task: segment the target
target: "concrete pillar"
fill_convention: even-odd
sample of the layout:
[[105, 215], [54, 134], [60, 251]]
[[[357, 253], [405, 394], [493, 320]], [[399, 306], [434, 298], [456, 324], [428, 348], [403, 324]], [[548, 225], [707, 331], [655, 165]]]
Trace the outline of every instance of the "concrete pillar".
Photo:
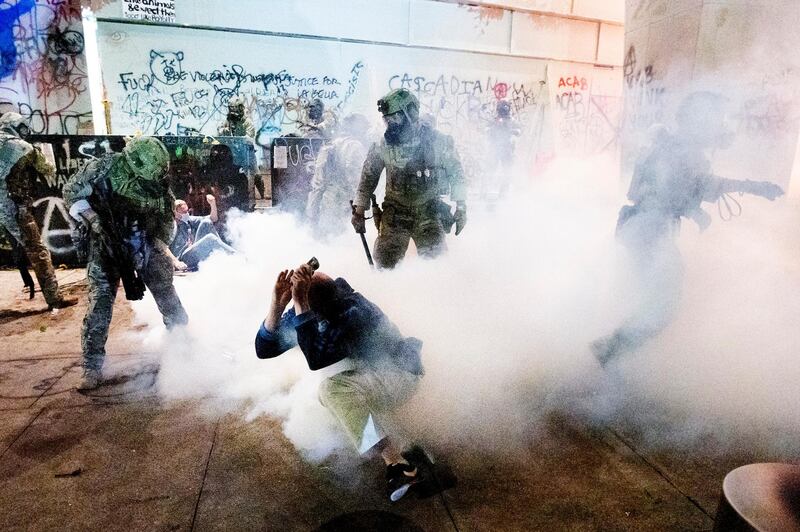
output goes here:
[[650, 126], [659, 123], [672, 128], [676, 108], [684, 96], [695, 90], [714, 91], [727, 100], [730, 125], [736, 134], [734, 146], [713, 155], [714, 173], [737, 179], [771, 180], [788, 189], [798, 145], [800, 85], [800, 3], [796, 0], [626, 0], [624, 117], [622, 125], [623, 150], [628, 169]]

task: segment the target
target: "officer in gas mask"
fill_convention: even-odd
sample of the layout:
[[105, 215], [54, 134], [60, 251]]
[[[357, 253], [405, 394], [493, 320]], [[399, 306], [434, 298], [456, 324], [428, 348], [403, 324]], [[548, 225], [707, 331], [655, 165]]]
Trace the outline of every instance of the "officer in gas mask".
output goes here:
[[[74, 298], [65, 297], [59, 289], [49, 251], [42, 241], [40, 231], [33, 214], [34, 187], [37, 182], [54, 175], [55, 169], [44, 157], [40, 150], [25, 140], [31, 134], [27, 122], [19, 113], [7, 112], [0, 119], [0, 229], [4, 229], [24, 250], [28, 261], [18, 260], [20, 271], [26, 272], [27, 261], [33, 268], [43, 295], [50, 308], [60, 308], [73, 305], [78, 301]], [[30, 289], [33, 298], [33, 285], [26, 282]]]
[[161, 141], [151, 137], [138, 137], [129, 141], [122, 153], [107, 155], [90, 163], [71, 178], [64, 188], [64, 198], [71, 216], [81, 223], [88, 234], [88, 254], [87, 277], [89, 285], [89, 304], [82, 328], [83, 376], [79, 389], [90, 390], [102, 384], [102, 368], [105, 356], [105, 347], [118, 285], [121, 279], [128, 300], [142, 299], [146, 288], [151, 292], [167, 328], [188, 323], [188, 317], [173, 285], [173, 262], [167, 246], [172, 239], [174, 198], [166, 180], [170, 156]]
[[[413, 239], [420, 255], [433, 258], [446, 250], [445, 233], [454, 221], [457, 235], [462, 231], [466, 223], [466, 188], [460, 161], [452, 139], [419, 120], [419, 100], [407, 89], [396, 89], [377, 102], [386, 127], [382, 140], [371, 145], [364, 164], [354, 203], [352, 225], [358, 233], [365, 233], [365, 211], [370, 209], [372, 195], [384, 170], [386, 170], [386, 190], [378, 227], [379, 235], [375, 243], [375, 260], [380, 268], [393, 268], [405, 255], [410, 239]], [[440, 195], [444, 192], [449, 192], [450, 201], [455, 203], [455, 213], [449, 213], [449, 206], [443, 210]]]

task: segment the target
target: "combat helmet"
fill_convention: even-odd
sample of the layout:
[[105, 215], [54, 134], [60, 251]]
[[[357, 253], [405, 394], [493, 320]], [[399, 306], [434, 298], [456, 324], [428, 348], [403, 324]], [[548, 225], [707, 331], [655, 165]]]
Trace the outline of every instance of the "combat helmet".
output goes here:
[[0, 131], [12, 134], [19, 137], [26, 137], [30, 132], [30, 127], [28, 122], [21, 114], [14, 112], [5, 112], [0, 118]]
[[163, 143], [156, 138], [143, 136], [136, 137], [128, 141], [123, 151], [123, 156], [130, 167], [137, 176], [145, 180], [153, 181], [157, 181], [163, 178], [169, 168], [169, 154]]
[[395, 89], [386, 95], [377, 102], [379, 110], [384, 117], [401, 111], [405, 113], [410, 122], [416, 122], [419, 116], [419, 101], [416, 96], [406, 89]]

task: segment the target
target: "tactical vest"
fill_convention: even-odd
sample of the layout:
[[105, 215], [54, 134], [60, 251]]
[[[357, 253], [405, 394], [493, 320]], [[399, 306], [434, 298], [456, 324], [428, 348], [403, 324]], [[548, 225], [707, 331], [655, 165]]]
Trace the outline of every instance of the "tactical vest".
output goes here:
[[92, 193], [87, 200], [94, 211], [100, 213], [110, 211], [121, 234], [126, 236], [130, 234], [137, 225], [138, 215], [134, 212], [123, 198], [114, 193], [111, 182], [110, 171], [120, 155], [116, 154], [103, 157], [89, 164], [80, 171], [94, 174], [91, 178]]
[[431, 128], [421, 126], [418, 134], [411, 141], [396, 145], [383, 143], [383, 156], [386, 169], [386, 199], [391, 202], [410, 207], [419, 206], [437, 198], [439, 193], [439, 177], [442, 171], [438, 164], [434, 146], [435, 134]]

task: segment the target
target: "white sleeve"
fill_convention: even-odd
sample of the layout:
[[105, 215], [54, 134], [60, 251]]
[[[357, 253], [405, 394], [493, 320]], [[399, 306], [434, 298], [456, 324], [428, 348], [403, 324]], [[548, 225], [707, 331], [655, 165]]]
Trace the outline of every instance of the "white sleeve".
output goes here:
[[80, 199], [75, 202], [69, 209], [69, 213], [71, 217], [78, 221], [83, 221], [81, 214], [87, 210], [91, 209], [89, 202], [85, 199]]

